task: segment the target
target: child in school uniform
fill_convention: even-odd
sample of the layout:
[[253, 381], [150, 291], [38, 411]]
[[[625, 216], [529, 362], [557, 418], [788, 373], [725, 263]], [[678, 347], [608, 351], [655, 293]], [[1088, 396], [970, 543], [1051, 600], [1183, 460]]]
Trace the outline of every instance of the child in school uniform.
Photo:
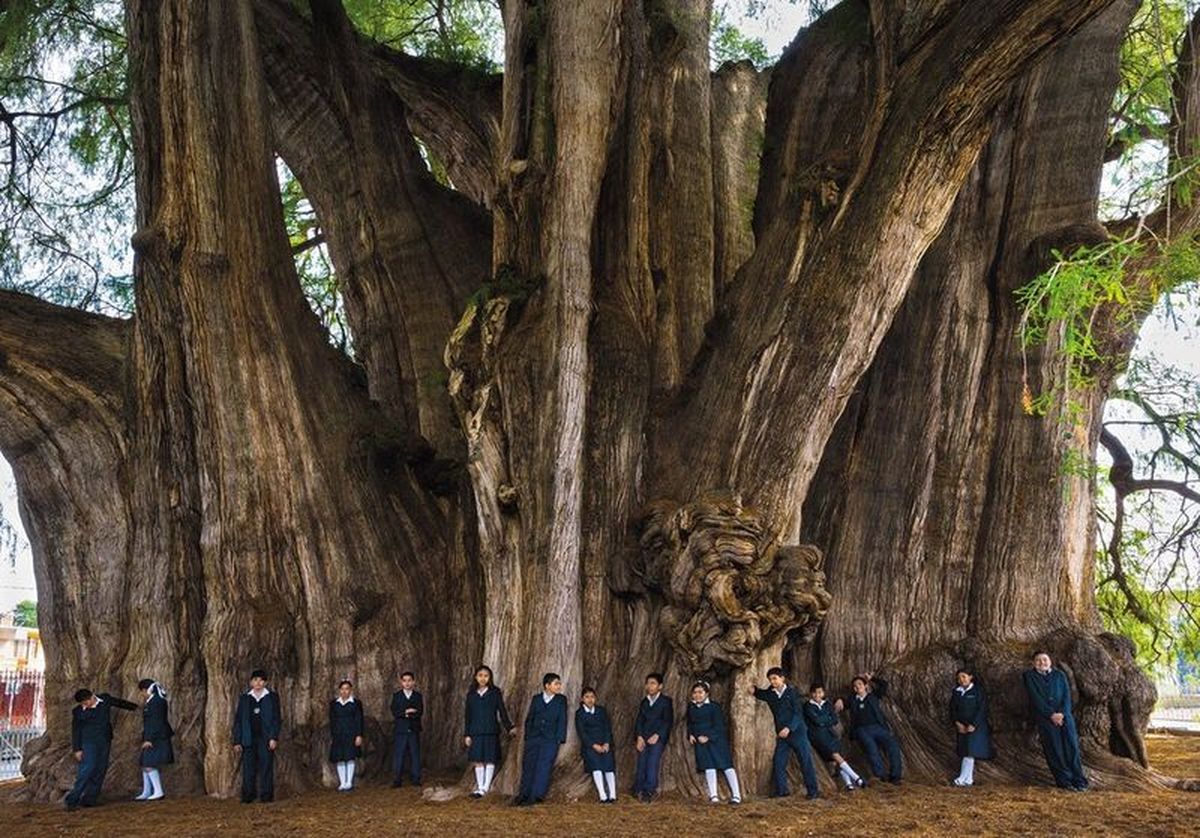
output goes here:
[[723, 772], [731, 795], [730, 804], [736, 805], [741, 803], [740, 787], [733, 761], [723, 712], [719, 705], [710, 699], [710, 686], [706, 681], [696, 681], [692, 688], [691, 701], [687, 708], [687, 730], [689, 741], [694, 747], [696, 771], [704, 775], [711, 804], [719, 803], [717, 772]]
[[1060, 669], [1054, 668], [1049, 653], [1038, 650], [1033, 657], [1033, 667], [1022, 675], [1034, 715], [1047, 764], [1058, 786], [1071, 791], [1082, 792], [1089, 788], [1089, 782], [1082, 766], [1077, 729], [1073, 715], [1070, 685], [1064, 672]]
[[278, 694], [267, 688], [268, 672], [260, 669], [252, 672], [249, 689], [239, 695], [233, 720], [232, 739], [235, 753], [242, 758], [242, 803], [252, 803], [257, 799], [266, 804], [274, 800], [274, 759], [282, 727], [281, 709]]
[[637, 758], [634, 793], [642, 802], [650, 802], [657, 793], [662, 756], [667, 745], [674, 722], [672, 699], [661, 692], [664, 681], [661, 673], [653, 672], [645, 677], [645, 696], [640, 702], [635, 724]]
[[807, 728], [803, 714], [800, 696], [794, 687], [787, 683], [786, 675], [782, 667], [771, 667], [767, 673], [769, 688], [750, 687], [750, 694], [768, 705], [772, 713], [776, 736], [773, 764], [773, 779], [776, 797], [785, 797], [790, 795], [787, 771], [791, 753], [795, 754], [800, 764], [805, 785], [807, 799], [819, 799], [819, 788], [810, 752]]
[[956, 753], [961, 758], [959, 775], [951, 782], [956, 786], [965, 787], [973, 785], [975, 759], [989, 760], [994, 756], [987, 716], [987, 701], [982, 686], [978, 684], [972, 671], [961, 667], [956, 673], [957, 685], [951, 693], [950, 714], [956, 728]]
[[548, 791], [553, 767], [560, 745], [566, 743], [568, 703], [562, 693], [562, 680], [556, 673], [546, 673], [543, 678], [541, 692], [532, 697], [524, 722], [524, 751], [520, 789], [511, 804], [521, 806], [538, 804], [544, 800]]
[[475, 672], [472, 686], [468, 689], [465, 700], [465, 712], [464, 743], [468, 751], [468, 759], [473, 765], [476, 781], [476, 786], [470, 797], [478, 799], [487, 794], [490, 789], [501, 754], [499, 741], [502, 728], [510, 736], [515, 735], [515, 728], [507, 713], [501, 689], [494, 684], [492, 671], [487, 665], [480, 665]]
[[394, 721], [393, 765], [394, 769], [392, 787], [401, 787], [405, 758], [408, 757], [410, 777], [414, 786], [421, 786], [421, 761], [420, 744], [421, 720], [424, 713], [423, 700], [421, 693], [415, 690], [415, 675], [411, 672], [404, 672], [400, 678], [400, 689], [393, 694], [390, 706]]
[[[898, 741], [893, 734], [881, 705], [881, 700], [887, 694], [887, 684], [883, 679], [874, 677], [868, 673], [854, 677], [852, 684], [854, 693], [847, 704], [851, 719], [854, 736], [864, 749], [876, 777], [898, 785], [902, 779], [902, 757]], [[887, 750], [890, 774], [885, 774], [880, 753], [881, 746]]]
[[335, 763], [339, 781], [338, 791], [352, 791], [357, 758], [361, 755], [364, 732], [364, 716], [362, 707], [353, 694], [353, 683], [348, 680], [342, 680], [338, 686], [338, 695], [329, 703], [330, 749], [330, 761]]
[[580, 747], [585, 769], [592, 776], [601, 803], [616, 803], [615, 756], [613, 750], [613, 738], [610, 720], [604, 707], [597, 705], [596, 691], [589, 686], [581, 693], [581, 705], [575, 712], [575, 727], [580, 740]]
[[137, 709], [137, 705], [106, 693], [95, 694], [89, 688], [79, 688], [74, 695], [76, 705], [72, 711], [72, 752], [78, 764], [76, 783], [65, 797], [65, 807], [70, 812], [81, 806], [90, 807], [97, 805], [104, 779], [108, 768], [113, 734], [110, 712], [112, 708], [132, 711]]
[[809, 739], [813, 747], [824, 761], [834, 763], [836, 773], [842, 777], [846, 789], [852, 791], [866, 786], [866, 780], [856, 773], [852, 766], [842, 756], [842, 746], [837, 732], [838, 716], [844, 706], [841, 698], [831, 704], [826, 700], [824, 686], [818, 682], [810, 685], [809, 700], [804, 707], [804, 711]]
[[175, 762], [171, 738], [174, 732], [169, 723], [166, 690], [153, 679], [142, 679], [138, 686], [145, 696], [143, 707], [142, 739], [139, 762], [142, 769], [143, 789], [134, 799], [140, 801], [159, 800], [165, 796], [159, 766]]

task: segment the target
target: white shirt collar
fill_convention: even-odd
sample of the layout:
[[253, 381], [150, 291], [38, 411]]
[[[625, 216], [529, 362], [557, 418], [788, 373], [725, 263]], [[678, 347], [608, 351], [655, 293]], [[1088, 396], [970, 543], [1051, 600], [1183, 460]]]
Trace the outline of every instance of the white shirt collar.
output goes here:
[[956, 691], [960, 694], [964, 694], [973, 688], [975, 684], [971, 683], [966, 686], [961, 686], [956, 687]]
[[406, 698], [411, 698], [413, 694], [414, 690], [404, 689], [402, 691]]
[[778, 689], [772, 688], [772, 690], [777, 696], [781, 698], [783, 694], [787, 689], [786, 683], [782, 689]]
[[819, 708], [823, 708], [823, 707], [826, 702], [825, 698], [819, 701], [810, 698], [809, 703], [813, 704]]
[[476, 692], [480, 697], [486, 694], [490, 688], [490, 685], [481, 688], [479, 687], [476, 688]]
[[710, 703], [710, 698], [706, 697], [703, 702], [698, 703], [693, 701], [692, 703], [696, 706], [701, 706], [706, 705]]
[[263, 688], [260, 692], [253, 689], [248, 690], [248, 694], [253, 697], [256, 701], [260, 701], [271, 691], [267, 688]]
[[653, 696], [647, 695], [646, 698], [650, 706], [653, 706], [657, 699], [661, 696], [661, 692]]
[[590, 714], [595, 714], [595, 706], [589, 707], [587, 705], [583, 705], [583, 709]]
[[95, 700], [95, 704], [91, 707], [93, 708], [99, 706], [99, 704], [103, 703], [103, 699], [97, 694], [94, 695]]
[[549, 704], [553, 699], [555, 697], [553, 693], [550, 693], [544, 690], [542, 694], [542, 698], [544, 703]]
[[340, 695], [335, 699], [338, 703], [344, 706], [347, 704], [355, 702], [355, 698], [356, 697], [352, 696], [347, 699], [343, 699]]

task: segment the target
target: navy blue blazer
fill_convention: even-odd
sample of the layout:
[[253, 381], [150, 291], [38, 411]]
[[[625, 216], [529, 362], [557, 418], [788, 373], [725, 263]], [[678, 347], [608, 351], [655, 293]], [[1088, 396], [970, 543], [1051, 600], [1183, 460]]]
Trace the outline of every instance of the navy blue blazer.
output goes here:
[[635, 735], [647, 739], [651, 736], [657, 734], [660, 738], [660, 744], [665, 746], [669, 739], [674, 720], [672, 699], [661, 692], [651, 707], [648, 697], [644, 697], [640, 703], [635, 723]]
[[556, 742], [561, 745], [566, 742], [568, 708], [566, 698], [560, 694], [553, 696], [549, 702], [543, 701], [543, 694], [539, 692], [532, 698], [524, 724], [525, 740], [534, 739]]
[[281, 714], [278, 695], [269, 689], [260, 701], [256, 701], [248, 690], [240, 695], [236, 706], [232, 729], [232, 744], [248, 747], [253, 743], [251, 720], [254, 715], [259, 715], [263, 734], [267, 740], [279, 740], [281, 729]]
[[99, 703], [90, 708], [85, 708], [78, 704], [72, 710], [72, 751], [81, 751], [84, 745], [107, 745], [113, 739], [113, 734], [110, 713], [113, 708], [132, 711], [137, 709], [137, 705], [106, 693], [98, 693]]
[[1068, 717], [1072, 716], [1071, 688], [1064, 672], [1058, 669], [1053, 669], [1045, 675], [1031, 669], [1024, 672], [1023, 679], [1034, 712], [1039, 720], [1047, 720], [1055, 713], [1061, 713]]
[[890, 731], [890, 726], [882, 709], [880, 701], [887, 693], [887, 683], [880, 678], [871, 678], [871, 688], [862, 699], [856, 695], [851, 695], [845, 704], [849, 712], [851, 723], [854, 728], [877, 725]]
[[840, 740], [836, 729], [839, 721], [837, 712], [834, 708], [833, 702], [826, 700], [819, 705], [811, 701], [804, 703], [803, 710], [809, 738], [822, 754], [841, 751]]
[[166, 700], [160, 695], [155, 694], [145, 702], [143, 710], [143, 721], [142, 740], [150, 742], [172, 738], [174, 732], [168, 721], [168, 705]]
[[785, 686], [782, 695], [777, 695], [773, 689], [756, 689], [754, 694], [756, 699], [766, 702], [770, 708], [772, 713], [776, 733], [787, 727], [792, 734], [798, 732], [803, 736], [806, 732], [806, 725], [804, 719], [801, 699], [796, 689], [789, 684]]
[[502, 725], [505, 731], [511, 731], [514, 726], [509, 717], [500, 688], [492, 686], [481, 697], [475, 687], [469, 689], [465, 698], [464, 723], [464, 736], [500, 735]]
[[[417, 691], [413, 689], [411, 697], [405, 697], [403, 690], [397, 690], [392, 696], [390, 705], [395, 724], [395, 733], [420, 732], [422, 728], [421, 721], [423, 714], [423, 696]], [[411, 708], [417, 710], [413, 716], [406, 715], [406, 711]]]

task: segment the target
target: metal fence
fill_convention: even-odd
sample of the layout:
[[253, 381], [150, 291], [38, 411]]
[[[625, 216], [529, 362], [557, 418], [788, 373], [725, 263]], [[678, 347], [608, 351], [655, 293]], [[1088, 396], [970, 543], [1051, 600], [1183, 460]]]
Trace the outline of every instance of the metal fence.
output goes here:
[[27, 743], [45, 731], [44, 673], [29, 671], [0, 671], [0, 780], [20, 777], [22, 754]]

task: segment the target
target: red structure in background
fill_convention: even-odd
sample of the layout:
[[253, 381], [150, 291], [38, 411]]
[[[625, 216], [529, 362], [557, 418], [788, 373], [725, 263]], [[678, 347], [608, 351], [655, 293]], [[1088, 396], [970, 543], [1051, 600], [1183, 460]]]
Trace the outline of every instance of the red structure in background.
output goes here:
[[44, 692], [45, 678], [42, 672], [26, 670], [22, 671], [0, 671], [0, 730], [8, 728], [44, 728]]

